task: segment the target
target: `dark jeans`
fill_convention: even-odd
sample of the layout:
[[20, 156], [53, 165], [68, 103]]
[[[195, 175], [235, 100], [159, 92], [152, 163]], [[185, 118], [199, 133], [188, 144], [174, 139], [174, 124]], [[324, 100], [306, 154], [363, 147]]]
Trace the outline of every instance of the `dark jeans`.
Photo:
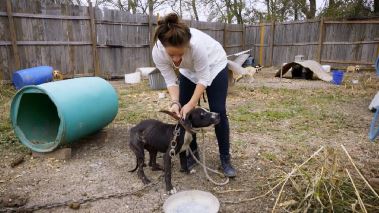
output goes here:
[[[210, 111], [220, 113], [220, 123], [215, 126], [215, 131], [218, 143], [219, 149], [220, 156], [229, 155], [230, 144], [229, 141], [229, 124], [228, 119], [226, 113], [226, 101], [228, 86], [228, 70], [226, 66], [216, 77], [212, 82], [211, 85], [206, 88]], [[191, 99], [195, 89], [196, 85], [187, 78], [181, 74], [179, 76], [179, 102], [183, 107]], [[197, 149], [196, 135], [194, 135], [193, 140], [190, 147], [193, 151]]]

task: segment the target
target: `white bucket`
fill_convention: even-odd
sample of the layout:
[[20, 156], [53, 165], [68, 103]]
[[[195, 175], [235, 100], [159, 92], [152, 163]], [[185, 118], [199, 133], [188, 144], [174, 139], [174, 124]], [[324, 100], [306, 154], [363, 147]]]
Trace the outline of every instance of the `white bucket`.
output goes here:
[[136, 84], [141, 82], [141, 73], [139, 72], [134, 72], [136, 73], [125, 74], [125, 83], [130, 84]]
[[143, 78], [148, 78], [148, 75], [157, 68], [153, 67], [141, 67], [139, 68], [138, 69], [137, 67], [136, 72], [140, 72]]
[[322, 65], [322, 69], [326, 72], [330, 73], [331, 69], [331, 66], [329, 65]]

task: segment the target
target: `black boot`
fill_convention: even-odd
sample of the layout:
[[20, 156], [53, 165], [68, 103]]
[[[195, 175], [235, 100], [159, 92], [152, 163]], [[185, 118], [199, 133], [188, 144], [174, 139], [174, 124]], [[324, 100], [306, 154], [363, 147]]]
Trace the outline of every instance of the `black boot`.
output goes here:
[[224, 175], [231, 178], [236, 176], [236, 171], [231, 164], [230, 159], [230, 155], [221, 155], [220, 157], [221, 161], [221, 165]]

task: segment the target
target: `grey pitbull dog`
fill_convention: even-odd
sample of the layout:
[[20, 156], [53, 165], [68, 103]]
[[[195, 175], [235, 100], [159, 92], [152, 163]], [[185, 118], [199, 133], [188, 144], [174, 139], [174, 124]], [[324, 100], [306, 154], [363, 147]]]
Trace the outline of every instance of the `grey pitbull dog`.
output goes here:
[[174, 113], [167, 111], [160, 111], [170, 115], [178, 121], [178, 125], [164, 123], [160, 121], [153, 119], [144, 120], [130, 129], [129, 145], [131, 149], [135, 154], [137, 163], [135, 168], [128, 172], [133, 172], [138, 169], [137, 174], [144, 184], [150, 183], [150, 181], [146, 176], [143, 169], [145, 165], [145, 156], [144, 149], [148, 150], [150, 158], [148, 164], [153, 170], [162, 170], [162, 167], [156, 163], [156, 157], [158, 152], [164, 153], [164, 171], [166, 190], [171, 194], [175, 193], [176, 189], [172, 186], [171, 179], [171, 157], [170, 153], [171, 147], [171, 142], [174, 137], [174, 132], [177, 125], [180, 129], [179, 133], [176, 139], [175, 155], [179, 153], [180, 157], [180, 163], [185, 172], [189, 172], [187, 164], [186, 152], [192, 140], [192, 136], [198, 129], [218, 124], [220, 120], [219, 113], [210, 112], [203, 108], [195, 108], [189, 112], [184, 120], [180, 118]]

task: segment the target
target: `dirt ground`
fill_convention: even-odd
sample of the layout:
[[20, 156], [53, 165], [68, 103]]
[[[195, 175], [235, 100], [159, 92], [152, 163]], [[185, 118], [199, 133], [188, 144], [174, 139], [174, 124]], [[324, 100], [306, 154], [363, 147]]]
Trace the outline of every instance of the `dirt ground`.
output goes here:
[[[216, 186], [205, 179], [202, 169], [198, 166], [195, 174], [187, 175], [179, 172], [179, 161], [175, 159], [173, 165], [173, 183], [179, 191], [193, 189], [209, 191], [219, 198], [221, 205], [221, 212], [271, 212], [278, 194], [279, 188], [261, 199], [231, 205], [226, 201], [237, 201], [262, 195], [276, 184], [277, 179], [290, 171], [296, 164], [300, 164], [322, 145], [341, 152], [340, 145], [344, 144], [366, 178], [379, 177], [379, 169], [369, 167], [367, 161], [379, 160], [379, 143], [371, 143], [368, 139], [369, 126], [373, 115], [368, 109], [368, 105], [379, 88], [379, 79], [372, 73], [360, 73], [346, 76], [343, 86], [337, 86], [324, 82], [273, 78], [274, 69], [264, 69], [255, 76], [255, 81], [251, 84], [237, 84], [230, 88], [227, 105], [231, 131], [231, 146], [233, 162], [239, 174], [225, 186]], [[120, 103], [119, 112], [114, 122], [99, 133], [72, 144], [72, 158], [66, 161], [51, 159], [34, 158], [28, 155], [28, 151], [17, 142], [10, 127], [9, 120], [9, 112], [10, 98], [15, 91], [1, 92], [1, 102], [0, 181], [0, 197], [17, 195], [27, 199], [26, 207], [96, 197], [118, 193], [125, 193], [140, 189], [144, 186], [134, 173], [127, 172], [135, 166], [135, 159], [127, 144], [128, 128], [146, 118], [155, 118], [169, 122], [173, 122], [170, 118], [156, 111], [168, 108], [169, 98], [158, 99], [159, 94], [166, 91], [151, 91], [146, 80], [142, 84], [130, 86], [118, 81], [111, 82], [118, 91]], [[145, 172], [150, 179], [156, 183], [139, 192], [117, 198], [102, 199], [82, 204], [77, 211], [65, 206], [36, 211], [44, 212], [162, 212], [162, 206], [167, 197], [161, 172], [154, 172], [146, 167]], [[218, 150], [213, 130], [207, 128], [205, 141], [199, 141], [201, 149], [205, 152], [207, 165], [213, 168], [219, 167]], [[10, 168], [10, 162], [21, 155], [26, 155], [24, 162], [14, 168]], [[290, 195], [290, 188], [285, 188], [282, 203]], [[351, 84], [350, 79], [359, 79], [359, 84]], [[278, 208], [283, 212], [287, 212], [286, 208]], [[0, 212], [5, 210], [0, 203]], [[241, 190], [235, 192], [226, 190]]]

